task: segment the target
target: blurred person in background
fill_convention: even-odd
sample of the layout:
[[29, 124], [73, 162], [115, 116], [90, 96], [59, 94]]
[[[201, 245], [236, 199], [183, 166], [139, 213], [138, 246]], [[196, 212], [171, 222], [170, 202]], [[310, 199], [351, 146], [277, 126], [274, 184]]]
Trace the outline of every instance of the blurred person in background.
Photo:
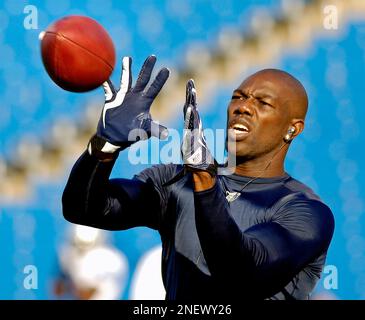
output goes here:
[[245, 79], [234, 91], [227, 110], [227, 152], [236, 161], [227, 173], [223, 173], [209, 150], [204, 137], [202, 123], [197, 109], [196, 90], [192, 79], [187, 82], [184, 110], [184, 132], [181, 150], [184, 165], [171, 164], [154, 166], [146, 169], [131, 179], [108, 179], [120, 151], [139, 140], [155, 136], [161, 138], [167, 137], [166, 128], [152, 121], [149, 108], [169, 76], [169, 70], [162, 68], [146, 90], [156, 59], [151, 55], [146, 60], [133, 88], [131, 76], [131, 58], [124, 57], [120, 89], [116, 90], [110, 80], [104, 84], [106, 101], [95, 134], [91, 139], [86, 150], [74, 165], [63, 194], [63, 215], [70, 222], [111, 230], [121, 230], [139, 226], [146, 226], [159, 231], [162, 241], [162, 272], [167, 299], [177, 300], [232, 299], [308, 299], [320, 276], [334, 229], [334, 219], [331, 211], [310, 188], [290, 176], [284, 169], [285, 156], [292, 141], [303, 131], [308, 102], [306, 91], [299, 81], [284, 71], [273, 69], [262, 70]]
[[131, 283], [130, 300], [163, 300], [166, 293], [163, 284], [161, 272], [161, 265], [162, 249], [160, 245], [150, 248], [142, 257], [137, 264]]
[[58, 276], [54, 281], [53, 290], [55, 296], [60, 299], [95, 300], [113, 300], [120, 299], [125, 288], [128, 275], [128, 263], [125, 255], [107, 242], [105, 231], [79, 225], [70, 229], [68, 240], [61, 248], [58, 255], [60, 272]]

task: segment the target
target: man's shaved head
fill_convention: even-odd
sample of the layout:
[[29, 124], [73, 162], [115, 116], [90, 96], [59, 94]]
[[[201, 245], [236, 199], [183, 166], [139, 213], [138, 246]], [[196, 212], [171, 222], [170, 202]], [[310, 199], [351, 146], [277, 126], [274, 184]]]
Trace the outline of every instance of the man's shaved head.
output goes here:
[[[304, 127], [304, 121], [308, 106], [308, 99], [306, 91], [301, 82], [288, 73], [284, 71], [276, 69], [265, 69], [255, 73], [244, 80], [237, 89], [234, 90], [232, 98], [228, 108], [228, 119], [227, 128], [230, 129], [232, 141], [236, 141], [236, 157], [240, 157], [244, 161], [251, 159], [268, 159], [286, 144], [303, 131]], [[285, 138], [290, 131], [290, 139]]]
[[249, 77], [261, 77], [274, 82], [282, 84], [283, 92], [287, 98], [287, 101], [290, 105], [290, 113], [293, 118], [305, 119], [305, 117], [308, 107], [308, 97], [306, 91], [304, 87], [300, 81], [290, 74], [282, 70], [276, 69], [262, 69]]

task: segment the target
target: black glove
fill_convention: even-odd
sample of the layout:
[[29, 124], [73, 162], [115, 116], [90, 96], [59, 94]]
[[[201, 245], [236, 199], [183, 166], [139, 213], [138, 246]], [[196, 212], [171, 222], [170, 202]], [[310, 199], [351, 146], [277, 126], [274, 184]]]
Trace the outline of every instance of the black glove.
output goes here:
[[208, 172], [214, 177], [217, 173], [218, 164], [210, 152], [207, 145], [203, 131], [202, 124], [197, 108], [196, 97], [196, 91], [194, 82], [191, 78], [187, 83], [186, 88], [186, 99], [183, 110], [184, 116], [184, 122], [183, 141], [181, 146], [181, 150], [184, 167], [181, 171], [170, 180], [163, 185], [166, 186], [173, 184], [182, 178], [187, 172], [202, 171]]
[[186, 88], [186, 101], [184, 107], [184, 127], [183, 140], [181, 148], [184, 166], [187, 170], [194, 171], [206, 171], [213, 175], [217, 175], [217, 164], [214, 158], [209, 151], [203, 131], [202, 123], [198, 112], [196, 100], [196, 91], [194, 82], [191, 78], [187, 83]]
[[121, 82], [119, 91], [116, 90], [110, 80], [106, 81], [103, 85], [105, 93], [105, 103], [98, 123], [96, 135], [90, 141], [88, 148], [90, 154], [95, 154], [102, 158], [101, 154], [113, 154], [120, 150], [128, 147], [136, 141], [147, 139], [153, 135], [164, 140], [168, 135], [168, 131], [166, 127], [160, 125], [152, 120], [150, 112], [151, 105], [165, 83], [169, 76], [169, 70], [163, 67], [159, 72], [149, 88], [144, 91], [151, 77], [151, 74], [156, 61], [156, 57], [152, 55], [147, 58], [144, 63], [134, 87], [131, 87], [132, 83], [131, 67], [132, 61], [131, 57], [123, 57]]

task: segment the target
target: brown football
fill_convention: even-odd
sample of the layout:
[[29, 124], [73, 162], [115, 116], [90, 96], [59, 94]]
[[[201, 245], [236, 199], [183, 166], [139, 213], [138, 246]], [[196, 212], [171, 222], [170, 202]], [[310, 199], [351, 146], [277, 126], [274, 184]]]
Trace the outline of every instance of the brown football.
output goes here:
[[40, 35], [41, 41], [41, 52], [43, 63], [47, 72], [54, 82], [62, 88], [69, 91], [76, 92], [84, 92], [92, 90], [98, 87], [109, 78], [113, 70], [115, 63], [115, 50], [113, 42], [106, 30], [96, 21], [88, 17], [87, 16], [67, 16], [53, 23]]

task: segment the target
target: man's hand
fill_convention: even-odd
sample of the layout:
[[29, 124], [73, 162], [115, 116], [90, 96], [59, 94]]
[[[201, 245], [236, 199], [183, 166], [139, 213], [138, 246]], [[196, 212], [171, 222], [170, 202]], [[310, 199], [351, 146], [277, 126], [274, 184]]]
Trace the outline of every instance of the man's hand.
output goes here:
[[116, 91], [110, 79], [103, 84], [105, 95], [105, 104], [100, 118], [98, 123], [96, 135], [90, 141], [88, 148], [90, 154], [94, 154], [103, 159], [111, 158], [114, 153], [129, 146], [137, 141], [147, 139], [151, 136], [155, 136], [162, 139], [166, 138], [168, 134], [167, 128], [160, 125], [152, 120], [150, 112], [151, 105], [165, 83], [169, 76], [169, 70], [166, 68], [161, 69], [147, 91], [145, 89], [151, 77], [151, 74], [156, 61], [156, 57], [152, 55], [147, 58], [144, 63], [134, 87], [132, 89], [132, 80], [131, 69], [132, 59], [129, 57], [123, 57], [121, 82], [119, 91]]
[[194, 82], [191, 78], [187, 83], [186, 90], [186, 101], [184, 107], [184, 128], [182, 148], [181, 147], [184, 165], [184, 166], [188, 171], [192, 171], [195, 184], [195, 191], [202, 191], [210, 188], [214, 185], [217, 172], [217, 164], [209, 150], [203, 132], [202, 123], [198, 112], [196, 98], [196, 91]]

